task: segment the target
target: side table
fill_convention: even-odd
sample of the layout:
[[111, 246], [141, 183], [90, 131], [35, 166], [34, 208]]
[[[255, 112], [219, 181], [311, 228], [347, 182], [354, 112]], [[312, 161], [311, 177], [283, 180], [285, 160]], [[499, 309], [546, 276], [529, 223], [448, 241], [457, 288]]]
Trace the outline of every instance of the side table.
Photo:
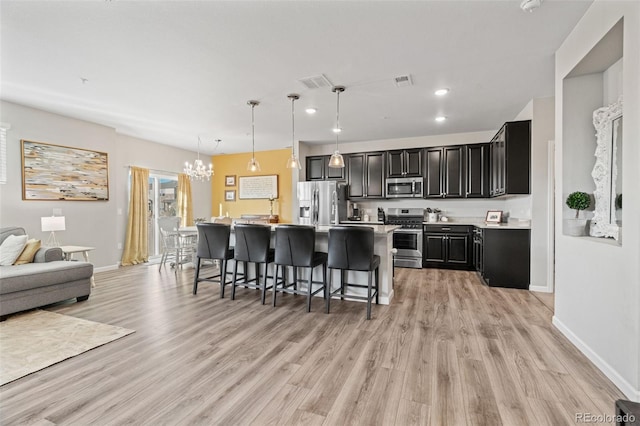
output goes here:
[[[68, 261], [72, 261], [74, 253], [82, 253], [85, 262], [89, 262], [89, 252], [95, 249], [95, 247], [79, 246], [74, 246], [68, 245], [70, 246], [60, 246], [63, 253], [64, 260]], [[91, 281], [91, 286], [95, 288], [95, 282], [92, 274]]]

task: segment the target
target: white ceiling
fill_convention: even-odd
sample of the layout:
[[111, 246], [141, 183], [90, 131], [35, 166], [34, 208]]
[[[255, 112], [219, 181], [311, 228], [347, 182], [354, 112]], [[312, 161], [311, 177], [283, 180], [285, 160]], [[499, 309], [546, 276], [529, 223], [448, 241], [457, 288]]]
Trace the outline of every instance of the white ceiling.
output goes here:
[[[223, 139], [217, 153], [251, 151], [251, 110], [246, 101], [255, 98], [262, 103], [255, 109], [256, 151], [291, 146], [291, 105], [286, 95], [293, 92], [302, 96], [296, 103], [296, 139], [311, 143], [334, 142], [336, 98], [329, 88], [306, 90], [297, 80], [322, 73], [334, 84], [348, 87], [341, 97], [341, 142], [347, 142], [490, 130], [515, 117], [531, 98], [554, 95], [554, 53], [592, 2], [547, 0], [532, 14], [520, 10], [520, 0], [486, 1], [259, 1], [1, 1], [1, 99], [115, 127], [121, 133], [195, 150], [199, 134], [203, 139], [202, 152], [213, 152], [215, 138]], [[395, 87], [393, 77], [410, 73], [414, 84], [410, 87]], [[437, 98], [432, 91], [445, 86], [452, 90], [446, 98]], [[304, 114], [307, 105], [319, 108], [315, 117]], [[445, 123], [433, 122], [439, 114], [449, 117]]]

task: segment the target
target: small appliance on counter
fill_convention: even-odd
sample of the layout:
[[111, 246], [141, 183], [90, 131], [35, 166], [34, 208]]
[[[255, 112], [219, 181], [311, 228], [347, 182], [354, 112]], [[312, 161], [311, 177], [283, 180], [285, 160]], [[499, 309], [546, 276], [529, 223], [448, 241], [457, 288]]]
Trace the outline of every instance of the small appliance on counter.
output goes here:
[[356, 203], [352, 203], [351, 206], [351, 215], [347, 217], [347, 220], [352, 221], [361, 221], [362, 219], [360, 213], [360, 209], [358, 208]]
[[385, 217], [385, 213], [383, 209], [378, 207], [377, 210], [377, 219], [379, 222], [386, 223]]

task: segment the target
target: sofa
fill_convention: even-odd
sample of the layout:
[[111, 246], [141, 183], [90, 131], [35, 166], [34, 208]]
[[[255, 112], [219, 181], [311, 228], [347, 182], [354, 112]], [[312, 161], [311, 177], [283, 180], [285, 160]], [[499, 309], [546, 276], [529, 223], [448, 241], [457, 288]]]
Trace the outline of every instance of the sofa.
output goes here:
[[[32, 263], [7, 266], [0, 266], [0, 318], [5, 319], [7, 315], [26, 310], [74, 298], [79, 302], [87, 300], [91, 292], [91, 279], [93, 275], [93, 264], [85, 262], [75, 262], [63, 260], [63, 251], [58, 247], [41, 247], [36, 253]], [[0, 228], [0, 245], [9, 235], [25, 235], [25, 229], [18, 227]]]

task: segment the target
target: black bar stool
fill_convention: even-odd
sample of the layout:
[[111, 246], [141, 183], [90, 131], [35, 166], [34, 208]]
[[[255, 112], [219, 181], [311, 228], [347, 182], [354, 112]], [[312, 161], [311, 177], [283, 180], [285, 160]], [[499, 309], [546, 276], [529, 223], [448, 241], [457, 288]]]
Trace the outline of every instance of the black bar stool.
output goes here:
[[[327, 282], [326, 277], [327, 253], [315, 252], [315, 228], [311, 226], [289, 225], [280, 225], [276, 227], [275, 246], [275, 272], [273, 282], [273, 296], [272, 305], [276, 307], [276, 296], [278, 291], [294, 294], [307, 294], [307, 312], [311, 311], [311, 297], [323, 290], [326, 299]], [[298, 275], [298, 268], [310, 268], [307, 292], [297, 289]], [[317, 283], [323, 285], [313, 292], [313, 272], [316, 267], [322, 265], [323, 281]], [[292, 284], [287, 285], [286, 281], [287, 267], [293, 267], [294, 280]], [[282, 270], [283, 279], [278, 283], [279, 270]], [[283, 284], [279, 288], [278, 284]]]
[[[261, 302], [265, 305], [266, 290], [272, 287], [267, 287], [267, 280], [268, 264], [273, 262], [274, 258], [274, 250], [270, 248], [271, 228], [269, 226], [254, 224], [235, 224], [235, 247], [234, 258], [235, 260], [232, 283], [232, 300], [235, 300], [235, 293], [237, 285], [241, 284], [247, 287], [253, 288], [261, 290]], [[238, 262], [243, 262], [244, 266], [244, 279], [240, 284], [237, 280], [237, 272]], [[248, 274], [247, 263], [254, 263], [256, 277], [250, 280], [248, 278]], [[264, 280], [260, 285], [260, 264], [264, 264]]]
[[[378, 304], [379, 288], [379, 271], [380, 257], [374, 254], [374, 235], [373, 228], [368, 227], [342, 226], [337, 226], [329, 229], [328, 256], [329, 279], [328, 290], [329, 295], [326, 301], [326, 313], [330, 312], [330, 298], [339, 291], [341, 299], [367, 300], [367, 320], [371, 319], [371, 303], [375, 295], [375, 303]], [[368, 285], [349, 283], [344, 282], [344, 274], [346, 270], [368, 272]], [[332, 278], [331, 269], [340, 269], [340, 288], [332, 292], [331, 290]], [[345, 287], [367, 288], [367, 296], [345, 295]], [[375, 286], [372, 285], [372, 271], [375, 275]]]
[[[229, 247], [230, 233], [230, 225], [215, 223], [197, 223], [198, 237], [197, 250], [196, 255], [197, 259], [195, 263], [196, 268], [193, 289], [193, 295], [197, 294], [198, 283], [202, 281], [216, 282], [220, 282], [220, 297], [224, 299], [224, 294], [225, 286], [232, 283], [232, 281], [227, 281], [226, 276], [231, 273], [227, 271], [227, 265], [229, 260], [234, 258], [234, 249]], [[206, 278], [200, 277], [202, 259], [209, 260], [218, 260], [220, 263], [220, 273]]]

